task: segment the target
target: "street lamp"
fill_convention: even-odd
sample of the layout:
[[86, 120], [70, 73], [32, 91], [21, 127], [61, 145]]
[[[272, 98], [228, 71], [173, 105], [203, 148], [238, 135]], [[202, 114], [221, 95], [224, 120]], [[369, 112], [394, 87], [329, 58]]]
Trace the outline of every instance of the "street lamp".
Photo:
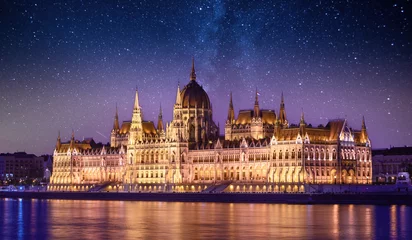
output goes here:
[[369, 176], [367, 176], [367, 185], [369, 182]]
[[335, 174], [334, 179], [334, 184], [336, 184], [336, 180], [337, 176]]

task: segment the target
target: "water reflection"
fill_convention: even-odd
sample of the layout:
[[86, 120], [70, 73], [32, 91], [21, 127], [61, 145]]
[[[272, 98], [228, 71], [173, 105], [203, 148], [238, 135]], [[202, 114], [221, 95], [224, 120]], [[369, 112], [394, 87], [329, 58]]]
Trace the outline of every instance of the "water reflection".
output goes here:
[[98, 201], [46, 200], [24, 200], [2, 199], [0, 203], [0, 229], [3, 239], [156, 239], [266, 239], [277, 237], [283, 239], [404, 239], [412, 235], [410, 224], [412, 216], [412, 208], [407, 206], [309, 205], [257, 204], [190, 203], [140, 202]]

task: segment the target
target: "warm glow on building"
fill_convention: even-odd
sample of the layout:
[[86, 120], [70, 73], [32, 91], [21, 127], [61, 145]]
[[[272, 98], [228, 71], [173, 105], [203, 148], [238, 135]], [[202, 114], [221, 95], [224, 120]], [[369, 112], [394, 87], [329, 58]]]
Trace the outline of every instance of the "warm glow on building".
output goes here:
[[80, 142], [75, 140], [73, 135], [69, 143], [61, 143], [59, 135], [54, 154], [54, 170], [49, 189], [54, 190], [79, 190], [84, 191], [99, 185], [110, 184], [118, 189], [130, 191], [198, 191], [283, 192], [293, 192], [304, 191], [304, 183], [334, 184], [371, 183], [372, 166], [371, 161], [371, 147], [364, 119], [361, 131], [356, 131], [349, 127], [345, 119], [330, 120], [325, 126], [312, 127], [306, 124], [303, 112], [298, 126], [290, 124], [286, 117], [285, 101], [282, 93], [279, 114], [272, 110], [259, 109], [259, 95], [256, 90], [254, 108], [250, 110], [240, 110], [236, 119], [234, 108], [234, 104], [230, 95], [228, 116], [224, 128], [225, 136], [219, 136], [219, 126], [213, 122], [213, 109], [208, 95], [197, 82], [193, 63], [189, 82], [181, 91], [178, 85], [173, 112], [173, 120], [163, 125], [161, 109], [156, 126], [152, 121], [143, 120], [137, 89], [136, 91], [132, 119], [119, 124], [119, 118], [116, 110], [110, 146], [98, 145], [90, 139]]

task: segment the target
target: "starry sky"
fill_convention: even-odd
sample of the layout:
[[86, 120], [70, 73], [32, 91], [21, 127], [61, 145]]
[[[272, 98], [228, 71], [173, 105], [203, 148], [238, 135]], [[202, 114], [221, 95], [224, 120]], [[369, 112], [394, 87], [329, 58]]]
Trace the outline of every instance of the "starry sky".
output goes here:
[[345, 118], [353, 129], [360, 129], [362, 116], [365, 116], [366, 124], [373, 148], [412, 145], [412, 66], [411, 1], [355, 1], [218, 1], [207, 0], [163, 1], [20, 1], [2, 0], [0, 9], [0, 152], [24, 151], [37, 154], [52, 154], [59, 130], [63, 141], [69, 140], [73, 128], [77, 139], [92, 137], [97, 141], [108, 142], [113, 124], [116, 102], [119, 108], [120, 121], [131, 119], [135, 88], [138, 87], [144, 119], [156, 121], [161, 103], [165, 121], [170, 121], [178, 82], [182, 87], [188, 83], [192, 57], [195, 58], [197, 79], [207, 92], [213, 105], [214, 121], [220, 123], [222, 134], [229, 103], [229, 94], [232, 90], [235, 110], [253, 108], [255, 88], [259, 93], [260, 108], [279, 110], [280, 96], [284, 93], [287, 117], [290, 123], [298, 123], [302, 108], [306, 121], [314, 126], [327, 123], [328, 119]]

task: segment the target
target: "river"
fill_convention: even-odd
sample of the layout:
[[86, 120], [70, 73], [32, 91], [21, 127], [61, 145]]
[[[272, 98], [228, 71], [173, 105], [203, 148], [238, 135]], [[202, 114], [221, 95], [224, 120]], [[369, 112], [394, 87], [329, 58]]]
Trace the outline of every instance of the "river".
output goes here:
[[272, 239], [276, 238], [283, 239], [412, 239], [412, 207], [404, 206], [344, 205], [308, 205], [201, 203], [159, 202], [60, 200], [38, 200], [0, 199], [0, 239], [151, 239]]

